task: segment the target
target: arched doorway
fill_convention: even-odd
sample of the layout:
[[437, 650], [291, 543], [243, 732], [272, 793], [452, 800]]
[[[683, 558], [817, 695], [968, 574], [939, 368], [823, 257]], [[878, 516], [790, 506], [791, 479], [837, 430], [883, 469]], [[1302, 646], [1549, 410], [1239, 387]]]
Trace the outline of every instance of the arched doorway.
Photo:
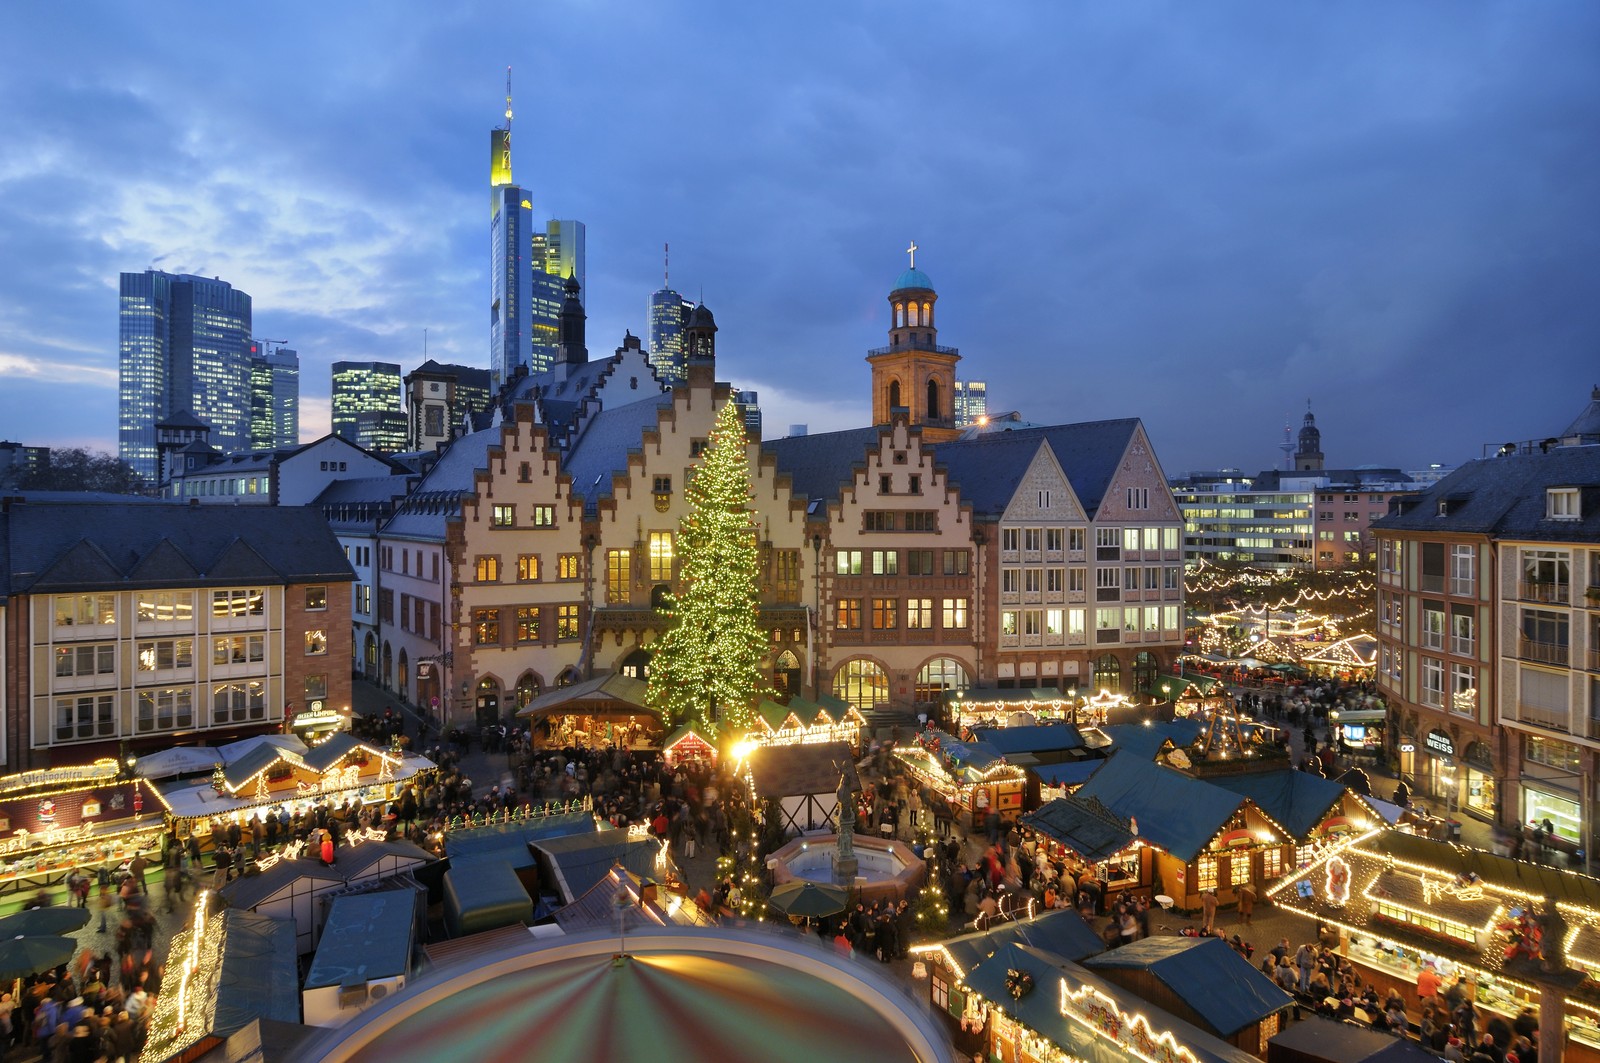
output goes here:
[[928, 705], [937, 706], [942, 704], [947, 691], [965, 688], [969, 683], [967, 672], [960, 662], [951, 658], [937, 658], [926, 663], [918, 673], [915, 686], [915, 701], [920, 706]]
[[382, 685], [386, 688], [392, 687], [392, 665], [391, 646], [386, 640], [382, 647], [381, 672]]
[[369, 679], [377, 678], [379, 665], [377, 641], [374, 635], [368, 632], [364, 641], [363, 664], [363, 673]]
[[889, 701], [888, 681], [886, 673], [876, 662], [866, 659], [854, 659], [844, 663], [835, 674], [833, 686], [835, 696], [842, 698], [858, 710], [864, 712]]
[[407, 652], [403, 648], [398, 657], [397, 680], [397, 689], [401, 700], [409, 700], [410, 679], [409, 670], [409, 660]]
[[518, 681], [515, 689], [514, 702], [518, 711], [526, 707], [532, 700], [540, 695], [543, 689], [542, 681], [536, 673], [526, 672]]
[[645, 682], [648, 678], [649, 665], [652, 658], [651, 652], [639, 647], [627, 655], [621, 663], [619, 670], [623, 675]]
[[1108, 653], [1096, 658], [1093, 663], [1092, 685], [1095, 691], [1105, 691], [1111, 693], [1122, 693], [1122, 667], [1116, 656]]
[[773, 683], [776, 691], [781, 698], [786, 700], [799, 694], [801, 689], [800, 665], [797, 656], [791, 651], [786, 650], [778, 655], [774, 665]]
[[500, 723], [500, 683], [494, 676], [485, 676], [477, 683], [476, 712], [477, 723], [480, 728]]
[[1133, 666], [1133, 692], [1137, 695], [1149, 696], [1153, 694], [1158, 673], [1158, 663], [1154, 655], [1146, 651], [1136, 654]]

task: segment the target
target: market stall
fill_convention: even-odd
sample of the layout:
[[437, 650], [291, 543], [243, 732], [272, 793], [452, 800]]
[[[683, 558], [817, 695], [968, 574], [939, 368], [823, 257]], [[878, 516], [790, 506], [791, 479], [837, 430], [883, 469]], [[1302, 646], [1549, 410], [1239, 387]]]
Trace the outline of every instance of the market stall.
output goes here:
[[830, 833], [837, 822], [841, 774], [845, 779], [847, 792], [859, 793], [861, 787], [849, 747], [841, 743], [810, 745], [766, 746], [753, 749], [745, 761], [745, 778], [756, 809], [764, 818], [774, 806], [779, 824], [786, 834]]
[[379, 748], [342, 731], [309, 748], [288, 742], [259, 741], [229, 764], [217, 766], [210, 781], [183, 780], [152, 785], [157, 800], [174, 822], [180, 836], [192, 833], [208, 846], [212, 829], [234, 822], [245, 824], [270, 812], [306, 813], [320, 803], [379, 804], [397, 800], [405, 787], [436, 768], [428, 758]]
[[965, 728], [980, 726], [1000, 726], [1025, 725], [1051, 721], [1079, 722], [1084, 699], [1078, 698], [1076, 687], [1069, 686], [1065, 691], [1051, 688], [1026, 689], [966, 688], [945, 693], [944, 724], [958, 734]]
[[763, 701], [757, 706], [755, 724], [745, 737], [746, 741], [759, 745], [806, 744], [844, 742], [858, 755], [861, 747], [860, 736], [866, 721], [856, 708], [838, 699], [826, 699], [836, 704], [830, 705], [794, 696], [786, 705], [770, 700]]
[[73, 870], [121, 866], [139, 852], [158, 848], [164, 824], [151, 782], [131, 776], [129, 767], [111, 758], [86, 765], [35, 770], [0, 778], [0, 891], [44, 890], [62, 883]]
[[675, 769], [686, 764], [698, 761], [710, 766], [715, 764], [718, 754], [717, 747], [710, 737], [702, 733], [691, 724], [684, 723], [663, 738], [662, 749], [663, 760], [667, 767]]
[[532, 700], [516, 714], [531, 722], [535, 748], [598, 747], [619, 746], [630, 749], [651, 750], [658, 748], [663, 731], [660, 715], [647, 702], [647, 683], [616, 672], [553, 690]]
[[913, 742], [896, 748], [892, 753], [919, 783], [928, 786], [946, 800], [953, 811], [975, 814], [997, 811], [1005, 822], [1013, 822], [1022, 814], [1026, 780], [1024, 768], [1009, 762], [996, 748], [979, 741], [964, 742], [941, 730], [928, 728], [917, 734]]
[[1342, 751], [1352, 755], [1377, 757], [1383, 755], [1388, 724], [1388, 712], [1384, 707], [1353, 709], [1334, 709], [1329, 712], [1328, 721], [1335, 743]]
[[1339, 930], [1341, 950], [1357, 967], [1359, 977], [1376, 985], [1381, 993], [1394, 986], [1410, 996], [1425, 964], [1450, 981], [1459, 976], [1480, 1012], [1513, 1017], [1525, 1006], [1539, 1007], [1540, 990], [1533, 972], [1549, 954], [1543, 939], [1548, 898], [1554, 898], [1566, 927], [1558, 938], [1575, 969], [1587, 975], [1561, 994], [1569, 1039], [1564, 1051], [1566, 1060], [1600, 1061], [1600, 983], [1592, 972], [1597, 965], [1583, 950], [1600, 935], [1600, 880], [1437, 840], [1391, 830], [1373, 830], [1330, 848], [1267, 892], [1280, 908]]

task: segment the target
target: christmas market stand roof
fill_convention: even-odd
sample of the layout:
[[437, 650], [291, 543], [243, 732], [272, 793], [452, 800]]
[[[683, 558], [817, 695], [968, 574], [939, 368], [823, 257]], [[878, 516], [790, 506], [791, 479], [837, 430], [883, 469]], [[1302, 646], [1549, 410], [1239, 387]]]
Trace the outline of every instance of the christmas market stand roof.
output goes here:
[[[1091, 1063], [1124, 1063], [1135, 1055], [1112, 1037], [1134, 1037], [1133, 1027], [1143, 1024], [1158, 1042], [1165, 1034], [1200, 1063], [1259, 1063], [1254, 1056], [1189, 1023], [1153, 1007], [1149, 1002], [1055, 953], [1018, 943], [1008, 943], [968, 972], [962, 983], [980, 996], [1004, 1009], [1007, 1015], [1037, 1033], [1068, 1054]], [[1027, 972], [1034, 980], [1034, 990], [1014, 999], [1006, 982], [1011, 971]], [[1066, 1012], [1069, 1000], [1092, 1009], [1115, 1034], [1088, 1026], [1088, 1020]]]
[[1269, 1058], [1297, 1063], [1302, 1060], [1318, 1063], [1436, 1063], [1439, 1058], [1421, 1047], [1417, 1042], [1395, 1036], [1391, 1033], [1315, 1015], [1307, 1015], [1271, 1038], [1268, 1043]]
[[565, 904], [573, 903], [604, 878], [613, 866], [659, 881], [668, 878], [668, 872], [675, 869], [664, 842], [644, 835], [616, 828], [599, 831], [539, 839], [529, 843], [541, 857], [541, 867], [549, 870]]
[[1150, 688], [1152, 692], [1161, 692], [1164, 698], [1178, 699], [1192, 694], [1203, 697], [1211, 695], [1215, 689], [1221, 685], [1221, 680], [1207, 676], [1187, 674], [1181, 676], [1160, 673], [1155, 678]]
[[1008, 757], [1021, 753], [1047, 753], [1085, 749], [1089, 745], [1084, 734], [1073, 724], [1059, 723], [1016, 727], [974, 727], [972, 732], [976, 740], [984, 746]]
[[[197, 928], [190, 926], [174, 935], [174, 947], [167, 991], [159, 996], [151, 1019], [149, 1040], [140, 1058], [165, 1061], [181, 1054], [191, 1059], [202, 1042], [218, 1043], [258, 1018], [296, 1024], [300, 1019], [300, 996], [294, 924], [241, 910], [204, 909], [197, 943], [193, 939]], [[202, 957], [180, 991], [180, 956], [186, 959], [197, 952]], [[178, 1009], [186, 1011], [180, 1023]]]
[[1306, 662], [1346, 668], [1373, 668], [1376, 664], [1378, 643], [1375, 636], [1365, 633], [1358, 633], [1320, 648], [1302, 658]]
[[763, 746], [749, 752], [747, 764], [756, 792], [762, 799], [837, 792], [841, 774], [845, 775], [850, 791], [859, 791], [861, 787], [850, 747], [842, 742]]
[[798, 696], [791, 698], [787, 705], [770, 700], [764, 700], [757, 706], [756, 713], [771, 731], [783, 730], [792, 716], [799, 728], [835, 725], [847, 722], [864, 723], [864, 719], [856, 708], [845, 701], [824, 695], [815, 701]]
[[1210, 783], [1249, 799], [1273, 820], [1285, 828], [1296, 842], [1306, 842], [1312, 832], [1349, 792], [1368, 806], [1375, 824], [1381, 814], [1343, 784], [1305, 772], [1285, 768], [1277, 771], [1242, 774], [1219, 774], [1208, 777]]
[[378, 1059], [390, 1063], [431, 1063], [443, 1059], [526, 1059], [532, 1046], [549, 1059], [648, 1060], [652, 1063], [699, 1063], [706, 1060], [761, 1060], [765, 1063], [915, 1063], [949, 1058], [949, 1035], [926, 1009], [873, 967], [835, 956], [827, 943], [755, 930], [673, 927], [628, 933], [621, 950], [617, 934], [608, 930], [556, 937], [530, 948], [520, 943], [413, 980], [404, 991], [364, 1010], [311, 1045], [306, 1057], [337, 1063]]
[[1164, 984], [1222, 1038], [1230, 1037], [1244, 1028], [1294, 1004], [1294, 999], [1221, 938], [1148, 937], [1081, 961], [1090, 970], [1125, 969], [1145, 971]]
[[336, 732], [321, 743], [308, 748], [301, 744], [299, 749], [271, 743], [260, 743], [224, 768], [223, 779], [230, 793], [236, 795], [264, 772], [281, 762], [322, 775], [337, 766], [351, 753], [361, 750], [374, 757], [389, 756], [392, 761], [398, 758], [348, 732]]
[[1038, 809], [1023, 816], [1021, 823], [1050, 838], [1085, 859], [1095, 863], [1103, 862], [1132, 846], [1138, 838], [1127, 817], [1117, 815], [1096, 798], [1083, 798], [1080, 793], [1051, 800]]
[[1195, 858], [1246, 802], [1246, 798], [1146, 760], [1129, 750], [1112, 756], [1073, 797], [1077, 799], [1096, 798], [1117, 816], [1136, 820], [1140, 838], [1187, 862]]
[[538, 840], [597, 832], [598, 826], [592, 811], [585, 806], [524, 819], [450, 831], [447, 836], [446, 849], [451, 868], [458, 868], [479, 860], [504, 860], [514, 869], [532, 867], [536, 862], [530, 845]]
[[1028, 771], [1046, 786], [1081, 786], [1102, 766], [1107, 762], [1103, 759], [1096, 758], [1081, 760], [1067, 761], [1055, 764], [1029, 766]]
[[[217, 792], [210, 779], [200, 780], [191, 779], [149, 784], [169, 813], [178, 820], [211, 817], [260, 806], [269, 806], [296, 799], [299, 795], [284, 790], [260, 799], [247, 789], [242, 792]], [[397, 759], [389, 755], [394, 766], [389, 781], [400, 782], [435, 768], [433, 762], [422, 756], [406, 753]], [[304, 796], [326, 798], [355, 793], [374, 784], [377, 780], [366, 776], [354, 787], [309, 794]], [[246, 778], [252, 779], [281, 758], [295, 764], [299, 762], [273, 754], [271, 761], [265, 761]]]
[[316, 855], [280, 859], [254, 874], [240, 876], [225, 885], [219, 893], [230, 908], [252, 910], [286, 890], [294, 890], [302, 879], [341, 885], [434, 864], [438, 858], [410, 842], [398, 839], [391, 841], [370, 840], [336, 847], [334, 863], [326, 866]]
[[1011, 921], [986, 930], [973, 932], [940, 942], [911, 946], [910, 953], [917, 954], [939, 953], [959, 978], [1004, 945], [1015, 942], [1025, 943], [1071, 960], [1080, 960], [1106, 949], [1105, 941], [1072, 908], [1045, 912], [1030, 919]]
[[1202, 722], [1191, 717], [1167, 722], [1114, 724], [1101, 727], [1101, 732], [1111, 740], [1111, 748], [1115, 751], [1125, 751], [1152, 761], [1168, 746], [1183, 748], [1190, 746], [1200, 737]]
[[[590, 929], [617, 930], [620, 922], [626, 929], [651, 929], [671, 924], [682, 926], [710, 926], [714, 920], [691, 899], [659, 890], [653, 899], [646, 899], [649, 887], [655, 885], [654, 879], [630, 871], [618, 864], [611, 867], [605, 876], [575, 901], [557, 910], [554, 917], [557, 924], [568, 934]], [[619, 897], [627, 897], [627, 906], [619, 906]]]
[[136, 769], [139, 776], [148, 779], [156, 779], [212, 771], [216, 764], [226, 763], [219, 749], [205, 746], [181, 746], [170, 748], [139, 757], [136, 763]]
[[1073, 697], [1053, 688], [1009, 689], [976, 687], [947, 691], [944, 696], [945, 704], [950, 710], [971, 713], [994, 711], [1019, 712], [1041, 707], [1067, 706], [1075, 701]]
[[[1274, 883], [1265, 894], [1281, 909], [1359, 934], [1434, 955], [1515, 985], [1527, 986], [1507, 964], [1506, 934], [1498, 929], [1513, 908], [1540, 913], [1548, 896], [1555, 896], [1573, 933], [1581, 940], [1585, 932], [1600, 931], [1600, 879], [1495, 855], [1486, 851], [1381, 828], [1343, 845], [1331, 847], [1317, 859]], [[1569, 1002], [1600, 1015], [1600, 986], [1591, 978], [1567, 993]], [[1333, 860], [1342, 860], [1349, 871], [1338, 878], [1349, 884], [1342, 902], [1334, 893]], [[1440, 929], [1447, 923], [1459, 929], [1460, 936]]]
[[[982, 782], [996, 769], [1008, 767], [1001, 750], [983, 741], [964, 741], [944, 731], [930, 728], [919, 734], [919, 745], [930, 760], [940, 763], [946, 773], [960, 785]], [[927, 744], [931, 740], [937, 740], [937, 749], [930, 748]], [[1019, 767], [1015, 774], [1022, 774]]]
[[717, 750], [717, 743], [690, 723], [685, 723], [679, 725], [663, 739], [663, 751], [670, 751], [685, 741], [691, 739], [696, 740], [713, 750]]
[[617, 673], [609, 673], [554, 690], [533, 699], [516, 714], [520, 717], [538, 717], [554, 713], [563, 714], [605, 711], [652, 715], [659, 718], [659, 713], [647, 705], [647, 682]]

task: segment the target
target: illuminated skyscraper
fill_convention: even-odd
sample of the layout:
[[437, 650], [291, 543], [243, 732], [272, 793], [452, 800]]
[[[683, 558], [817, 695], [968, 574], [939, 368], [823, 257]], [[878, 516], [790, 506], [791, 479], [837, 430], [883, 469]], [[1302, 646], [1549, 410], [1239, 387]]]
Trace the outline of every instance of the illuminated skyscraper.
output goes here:
[[251, 405], [251, 449], [264, 450], [296, 446], [299, 442], [298, 407], [299, 390], [298, 385], [299, 365], [297, 351], [280, 345], [269, 353], [266, 349], [267, 339], [252, 342], [250, 369]]
[[546, 223], [544, 231], [532, 235], [531, 371], [537, 373], [548, 369], [562, 359], [560, 348], [560, 318], [566, 280], [569, 276], [578, 282], [579, 304], [583, 305], [586, 264], [586, 228], [580, 221], [551, 219]]
[[155, 424], [186, 410], [211, 427], [211, 442], [225, 453], [251, 448], [251, 363], [252, 297], [220, 279], [148, 271], [120, 275], [119, 330], [119, 456], [153, 484], [158, 473]]
[[511, 108], [510, 77], [508, 68], [505, 125], [491, 131], [491, 326], [489, 368], [495, 386], [514, 375], [518, 367], [530, 367], [533, 347], [532, 316], [534, 312], [531, 203], [524, 191], [513, 182], [511, 162]]
[[954, 386], [954, 411], [957, 428], [964, 428], [977, 423], [987, 416], [987, 383], [982, 381], [966, 381], [956, 380]]
[[398, 453], [407, 449], [407, 419], [402, 406], [401, 369], [398, 364], [373, 361], [339, 361], [332, 365], [331, 418], [334, 433], [366, 449], [382, 454]]
[[648, 344], [649, 360], [663, 384], [670, 386], [682, 383], [685, 377], [682, 336], [685, 314], [694, 307], [692, 303], [670, 287], [666, 256], [664, 252], [663, 288], [652, 293], [649, 300], [648, 320], [649, 324]]

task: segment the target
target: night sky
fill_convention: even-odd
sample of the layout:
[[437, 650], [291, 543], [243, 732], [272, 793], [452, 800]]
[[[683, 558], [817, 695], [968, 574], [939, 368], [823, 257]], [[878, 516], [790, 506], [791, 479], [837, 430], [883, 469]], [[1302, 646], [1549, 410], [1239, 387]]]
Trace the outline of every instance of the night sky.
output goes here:
[[819, 3], [547, 2], [522, 4], [6, 5], [0, 21], [0, 439], [116, 450], [117, 273], [155, 268], [220, 276], [254, 296], [256, 335], [287, 340], [302, 356], [302, 437], [327, 431], [328, 364], [343, 358], [419, 363], [425, 327], [435, 359], [488, 364], [488, 130], [501, 119], [506, 65], [513, 66], [515, 178], [532, 193], [535, 215], [588, 223], [588, 345], [596, 357], [646, 329], [646, 296], [661, 283], [662, 243], [672, 243], [672, 285], [717, 313], [720, 378], [760, 392], [769, 436], [799, 421], [820, 432], [868, 421], [867, 348], [886, 343], [887, 295], [911, 241], [940, 295], [940, 342], [962, 349], [961, 376], [989, 381], [991, 411], [1015, 409], [1036, 423], [1142, 416], [1168, 473], [1221, 466], [1268, 468], [1312, 397], [1330, 466], [1447, 464], [1479, 456], [1482, 443], [1549, 436], [1575, 417], [1600, 379], [1600, 8], [1587, 0], [1528, 3]]

